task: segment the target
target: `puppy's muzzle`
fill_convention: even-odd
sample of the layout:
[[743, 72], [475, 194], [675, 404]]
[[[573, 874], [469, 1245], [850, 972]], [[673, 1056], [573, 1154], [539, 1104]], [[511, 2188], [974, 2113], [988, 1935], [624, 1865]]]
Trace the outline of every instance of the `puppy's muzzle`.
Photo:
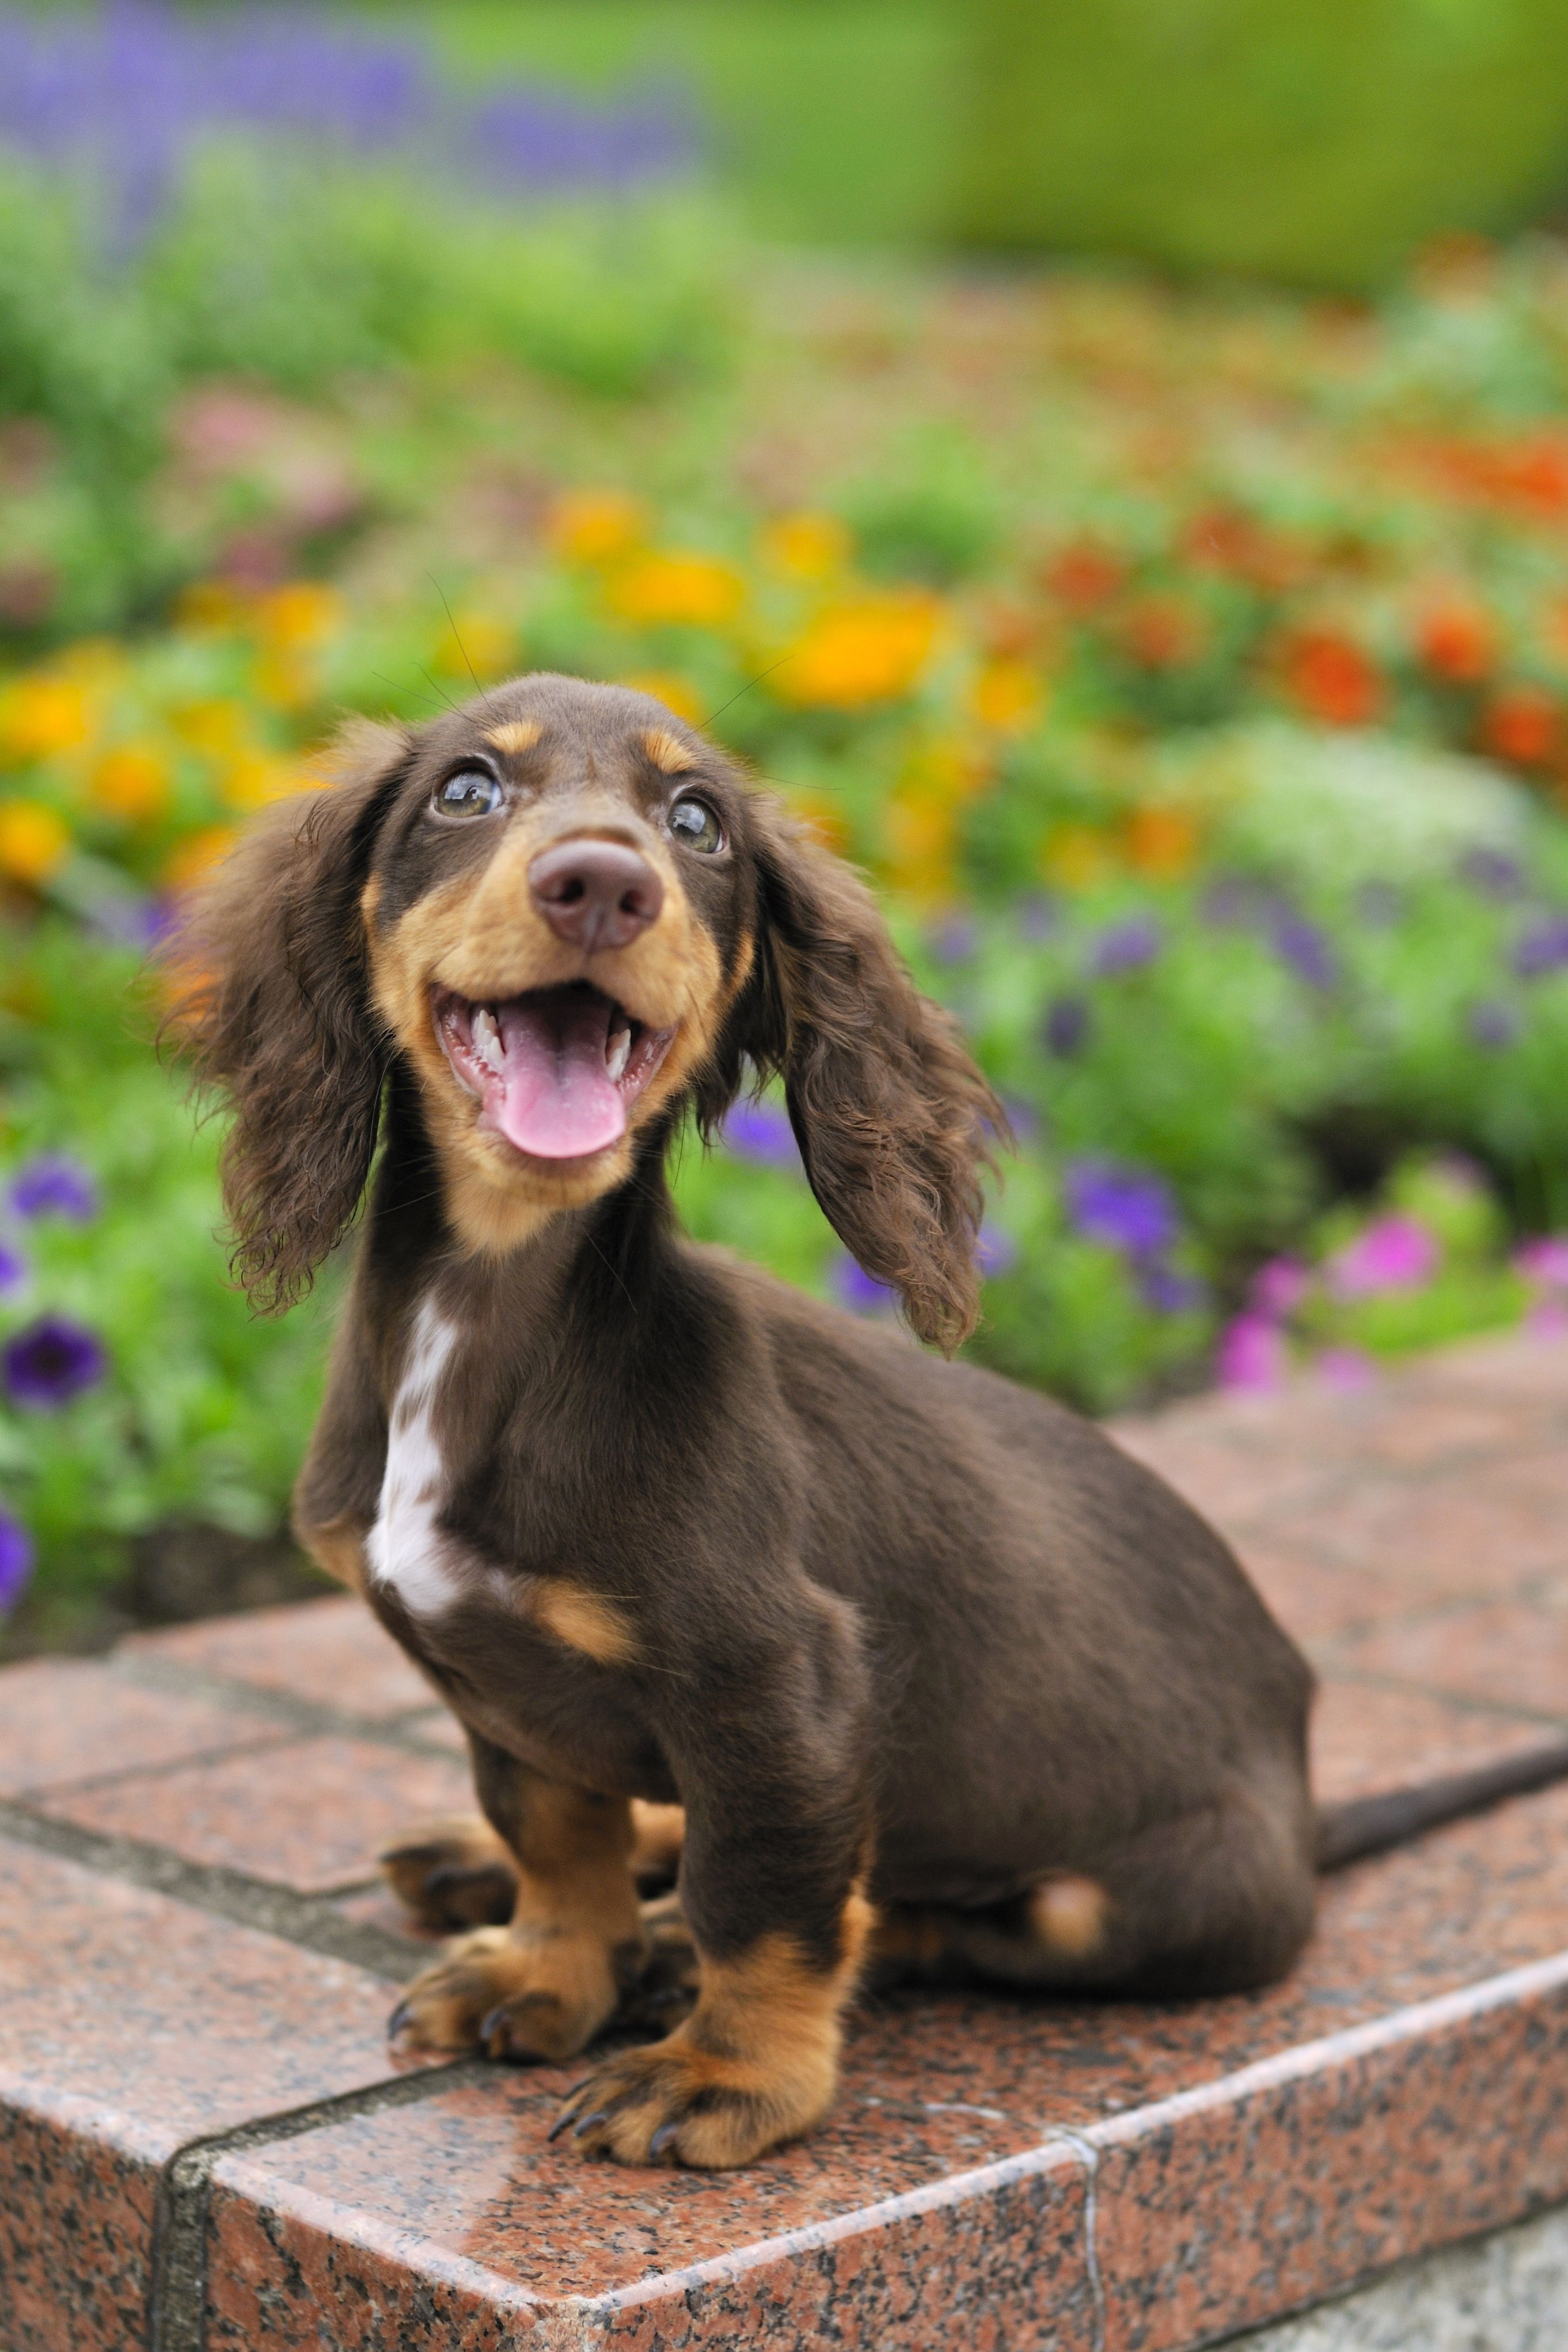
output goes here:
[[643, 856], [629, 845], [600, 838], [587, 837], [559, 842], [534, 857], [528, 868], [528, 886], [537, 909], [558, 938], [587, 953], [626, 947], [657, 919], [664, 902], [664, 886], [658, 874]]

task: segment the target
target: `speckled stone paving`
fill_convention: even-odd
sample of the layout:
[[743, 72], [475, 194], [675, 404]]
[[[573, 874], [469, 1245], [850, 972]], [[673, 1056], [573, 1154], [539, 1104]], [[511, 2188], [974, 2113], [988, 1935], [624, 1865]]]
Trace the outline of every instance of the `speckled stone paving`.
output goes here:
[[[467, 1803], [461, 1741], [359, 1603], [334, 1600], [133, 1641], [107, 1661], [32, 1664], [0, 1673], [0, 2352], [505, 2352], [615, 2343], [630, 2352], [740, 2345], [985, 2352], [1176, 2352], [1296, 2313], [1398, 2264], [1568, 2200], [1568, 1786], [1518, 1801], [1330, 1884], [1316, 1939], [1290, 1982], [1260, 1996], [1162, 2007], [904, 1994], [862, 2004], [851, 2025], [841, 2098], [821, 2131], [743, 2173], [715, 2177], [590, 2165], [544, 2135], [570, 2071], [394, 2063], [382, 2032], [394, 1988], [426, 1955], [373, 1882], [373, 1851], [410, 1817]], [[1522, 1336], [1459, 1348], [1349, 1397], [1306, 1386], [1277, 1399], [1204, 1399], [1118, 1431], [1228, 1532], [1324, 1678], [1316, 1727], [1319, 1790], [1339, 1797], [1498, 1755], [1568, 1729], [1568, 1349]]]

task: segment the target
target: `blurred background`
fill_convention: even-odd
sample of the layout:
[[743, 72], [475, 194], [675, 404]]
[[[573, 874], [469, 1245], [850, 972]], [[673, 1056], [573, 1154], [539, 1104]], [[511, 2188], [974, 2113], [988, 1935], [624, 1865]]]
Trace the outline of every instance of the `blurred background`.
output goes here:
[[[184, 892], [259, 804], [308, 785], [319, 747], [346, 708], [419, 717], [523, 667], [643, 684], [723, 738], [876, 882], [922, 982], [957, 1011], [1009, 1106], [1019, 1148], [989, 1211], [981, 1359], [1100, 1412], [1214, 1383], [1366, 1385], [1388, 1359], [1459, 1333], [1526, 1321], [1550, 1342], [1568, 1321], [1568, 0], [444, 0], [441, 7], [119, 5], [0, 11], [0, 1652], [103, 1642], [125, 1626], [307, 1590], [280, 1531], [339, 1275], [285, 1322], [254, 1323], [225, 1276], [212, 1131], [154, 1056], [162, 941]], [[678, 1173], [690, 1224], [866, 1315], [890, 1312], [816, 1213], [779, 1101], [763, 1098]]]

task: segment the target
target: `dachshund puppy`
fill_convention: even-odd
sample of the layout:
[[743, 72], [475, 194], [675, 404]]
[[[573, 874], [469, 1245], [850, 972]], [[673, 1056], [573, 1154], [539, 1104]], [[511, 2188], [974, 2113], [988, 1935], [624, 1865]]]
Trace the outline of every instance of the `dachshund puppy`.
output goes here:
[[842, 2012], [862, 1969], [1183, 1995], [1264, 1984], [1288, 1968], [1310, 1930], [1323, 1831], [1307, 1792], [1308, 1669], [1218, 1537], [1157, 1479], [1068, 1411], [883, 1325], [854, 1319], [680, 1234], [663, 1164], [689, 1118], [710, 1135], [745, 1083], [781, 1075], [808, 1180], [859, 1265], [899, 1294], [913, 1333], [950, 1352], [975, 1325], [978, 1169], [1002, 1116], [946, 1014], [915, 992], [863, 887], [703, 739], [643, 694], [534, 675], [413, 731], [361, 728], [332, 787], [265, 814], [193, 918], [187, 1025], [201, 1073], [235, 1108], [225, 1169], [240, 1275], [266, 1306], [287, 1305], [367, 1203], [324, 1404], [297, 1489], [297, 1531], [318, 1560], [365, 1599], [465, 1726], [484, 1822], [453, 1824], [392, 1857], [393, 1882], [438, 1924], [473, 1926], [413, 1982], [395, 2023], [423, 2047], [565, 2062], [590, 2045], [643, 1982], [655, 1946], [637, 1890], [639, 1821], [673, 1848], [683, 1829], [678, 1904], [695, 1958], [695, 2003], [667, 2038], [603, 2057], [566, 2106], [580, 2147], [630, 2162], [733, 2167], [817, 2122], [832, 2099]]

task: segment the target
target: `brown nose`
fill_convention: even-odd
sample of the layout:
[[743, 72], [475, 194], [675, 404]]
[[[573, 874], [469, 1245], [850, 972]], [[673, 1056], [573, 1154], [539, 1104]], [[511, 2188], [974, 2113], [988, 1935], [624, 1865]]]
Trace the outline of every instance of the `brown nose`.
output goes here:
[[559, 937], [587, 952], [626, 946], [657, 918], [663, 903], [664, 888], [658, 874], [635, 849], [612, 841], [589, 837], [561, 842], [540, 853], [528, 868], [530, 889], [538, 910]]

